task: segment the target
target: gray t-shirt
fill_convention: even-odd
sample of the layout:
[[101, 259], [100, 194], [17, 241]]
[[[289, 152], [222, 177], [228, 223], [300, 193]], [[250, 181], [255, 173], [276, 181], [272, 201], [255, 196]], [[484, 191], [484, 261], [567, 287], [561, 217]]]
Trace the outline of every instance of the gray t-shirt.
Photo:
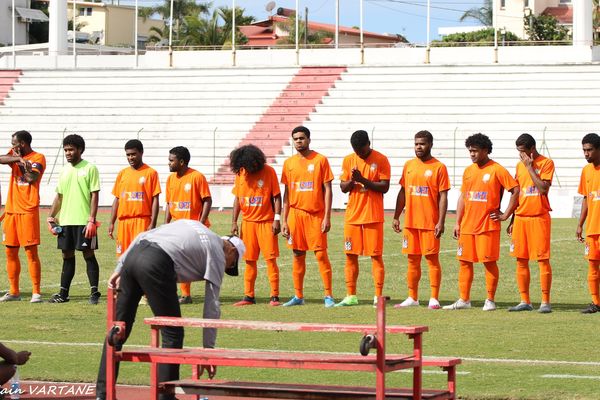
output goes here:
[[[178, 282], [206, 281], [205, 291], [203, 318], [220, 319], [220, 305], [219, 301], [220, 289], [224, 273], [225, 263], [225, 258], [222, 239], [208, 228], [198, 221], [182, 219], [139, 234], [119, 259], [115, 271], [120, 272], [130, 250], [139, 242], [143, 240], [157, 244], [173, 261]], [[206, 328], [203, 332], [203, 341], [204, 347], [213, 348], [216, 340], [216, 329]]]

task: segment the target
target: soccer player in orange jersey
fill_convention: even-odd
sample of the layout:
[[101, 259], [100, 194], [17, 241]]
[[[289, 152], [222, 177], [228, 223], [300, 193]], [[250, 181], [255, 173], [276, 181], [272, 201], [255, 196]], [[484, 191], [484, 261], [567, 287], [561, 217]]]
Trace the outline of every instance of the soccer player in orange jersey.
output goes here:
[[257, 147], [253, 145], [244, 145], [232, 151], [230, 155], [230, 168], [236, 176], [232, 192], [235, 197], [233, 207], [231, 234], [237, 235], [240, 230], [237, 223], [240, 213], [242, 214], [241, 236], [246, 247], [244, 257], [246, 265], [244, 277], [244, 298], [233, 305], [242, 306], [256, 304], [255, 295], [255, 283], [257, 275], [257, 261], [260, 252], [266, 262], [268, 278], [270, 285], [270, 306], [279, 306], [279, 269], [276, 261], [279, 255], [278, 236], [281, 230], [281, 196], [277, 176], [273, 168], [266, 164], [266, 158], [263, 152]]
[[402, 252], [408, 256], [407, 278], [408, 290], [408, 298], [394, 307], [400, 308], [415, 306], [419, 306], [418, 293], [418, 287], [421, 276], [421, 259], [423, 255], [428, 263], [431, 292], [428, 308], [433, 309], [440, 309], [439, 292], [441, 281], [441, 266], [439, 261], [440, 239], [443, 234], [447, 209], [447, 195], [450, 188], [449, 178], [446, 166], [431, 155], [431, 149], [433, 145], [433, 135], [426, 130], [415, 133], [414, 146], [416, 157], [405, 164], [400, 181], [401, 189], [398, 195], [392, 227], [395, 232], [401, 233], [399, 217], [405, 208], [404, 229], [402, 244]]
[[[582, 140], [582, 147], [585, 159], [588, 163], [582, 170], [578, 191], [584, 198], [582, 204], [580, 219], [576, 231], [576, 236], [579, 241], [585, 244], [585, 255], [588, 260], [588, 287], [593, 301], [581, 312], [587, 314], [595, 313], [600, 311], [600, 296], [599, 292], [600, 280], [600, 136], [594, 133], [591, 133], [584, 136]], [[583, 236], [583, 225], [585, 224], [585, 239]]]
[[513, 238], [510, 247], [510, 254], [517, 259], [516, 278], [522, 301], [517, 305], [507, 310], [512, 312], [525, 311], [532, 311], [529, 289], [530, 279], [529, 260], [537, 260], [540, 270], [540, 281], [542, 293], [542, 301], [538, 312], [543, 313], [551, 313], [550, 294], [552, 278], [552, 269], [549, 261], [550, 255], [551, 220], [549, 212], [551, 211], [548, 195], [555, 169], [553, 161], [537, 152], [535, 139], [531, 135], [524, 133], [517, 138], [516, 145], [521, 161], [517, 164], [515, 177], [520, 187], [518, 205], [516, 210], [507, 229], [507, 233]]
[[327, 252], [327, 234], [331, 226], [331, 214], [332, 194], [331, 183], [333, 176], [329, 163], [326, 157], [310, 149], [310, 130], [303, 126], [298, 126], [292, 130], [292, 139], [296, 150], [298, 154], [285, 160], [283, 167], [281, 181], [285, 186], [283, 201], [282, 226], [282, 234], [288, 241], [288, 247], [293, 249], [293, 264], [292, 271], [295, 295], [282, 306], [304, 305], [303, 285], [306, 268], [306, 251], [311, 249], [315, 253], [324, 287], [324, 301], [325, 307], [333, 307], [335, 302], [332, 296], [332, 271]]
[[19, 248], [24, 246], [32, 287], [31, 303], [38, 303], [42, 301], [40, 292], [41, 270], [41, 264], [38, 254], [38, 246], [40, 242], [39, 203], [39, 187], [46, 165], [46, 161], [43, 154], [35, 152], [31, 147], [32, 137], [28, 131], [18, 131], [12, 135], [12, 148], [7, 155], [0, 156], [0, 163], [9, 164], [12, 169], [8, 197], [5, 208], [5, 217], [3, 225], [3, 243], [6, 247], [6, 266], [10, 287], [9, 291], [2, 297], [0, 297], [0, 301], [21, 301], [19, 282], [21, 267], [19, 256]]
[[345, 214], [344, 237], [344, 243], [346, 256], [345, 275], [347, 294], [345, 298], [334, 306], [350, 306], [357, 305], [356, 286], [358, 278], [359, 268], [358, 259], [359, 255], [370, 256], [372, 261], [372, 272], [375, 289], [374, 306], [378, 296], [382, 295], [385, 273], [383, 259], [383, 196], [389, 189], [391, 168], [387, 157], [371, 148], [367, 131], [359, 130], [353, 133], [350, 140], [354, 152], [343, 159], [340, 187], [343, 193], [350, 193]]
[[118, 218], [116, 245], [116, 253], [119, 258], [127, 249], [135, 237], [140, 233], [156, 227], [159, 203], [160, 186], [158, 172], [143, 162], [143, 145], [141, 141], [134, 139], [125, 143], [125, 153], [130, 166], [121, 170], [117, 176], [112, 192], [115, 197], [112, 205], [110, 221], [108, 232], [109, 237], [113, 240], [114, 225]]
[[[166, 188], [166, 203], [165, 224], [180, 219], [185, 219], [198, 220], [206, 226], [210, 228], [210, 222], [208, 218], [212, 205], [212, 199], [208, 183], [204, 175], [200, 172], [188, 166], [191, 156], [189, 151], [186, 147], [180, 146], [172, 148], [169, 152], [169, 169], [171, 173], [167, 179]], [[179, 285], [182, 293], [180, 300], [180, 304], [192, 304], [191, 289], [191, 283], [186, 282]]]
[[[497, 261], [499, 259], [501, 222], [509, 218], [516, 208], [519, 192], [518, 184], [505, 168], [488, 157], [492, 150], [492, 141], [485, 135], [478, 133], [467, 138], [465, 144], [473, 163], [464, 170], [460, 196], [458, 200], [456, 212], [456, 222], [453, 232], [453, 237], [458, 240], [457, 258], [459, 262], [459, 289], [460, 297], [455, 303], [442, 307], [446, 309], [466, 309], [471, 307], [470, 292], [473, 279], [473, 262], [483, 262], [485, 268], [487, 297], [483, 307], [484, 311], [496, 310], [495, 297], [499, 276]], [[504, 213], [500, 211], [501, 199], [504, 190], [510, 191], [511, 195], [508, 205]]]

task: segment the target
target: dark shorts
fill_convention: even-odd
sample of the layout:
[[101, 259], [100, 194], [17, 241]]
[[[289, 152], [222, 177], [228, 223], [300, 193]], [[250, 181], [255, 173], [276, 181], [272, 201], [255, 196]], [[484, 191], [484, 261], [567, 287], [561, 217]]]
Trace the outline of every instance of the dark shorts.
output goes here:
[[85, 225], [78, 226], [77, 224], [72, 226], [62, 226], [63, 231], [57, 236], [57, 248], [65, 251], [74, 250], [85, 251], [98, 249], [98, 240], [97, 236], [87, 240], [84, 236]]

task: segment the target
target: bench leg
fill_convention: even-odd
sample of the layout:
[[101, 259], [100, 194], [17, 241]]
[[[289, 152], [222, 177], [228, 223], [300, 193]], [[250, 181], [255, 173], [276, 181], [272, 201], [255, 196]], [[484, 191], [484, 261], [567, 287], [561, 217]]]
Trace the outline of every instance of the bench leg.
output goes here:
[[[150, 400], [158, 400], [159, 393], [158, 384], [158, 363], [152, 362], [150, 366], [150, 387], [151, 395]], [[160, 332], [160, 328], [155, 326], [151, 326], [151, 346], [156, 348], [159, 347]]]
[[[116, 381], [115, 377], [116, 373], [116, 360], [115, 347], [109, 345], [107, 339], [105, 339], [106, 357], [106, 396], [108, 400], [116, 400]], [[110, 332], [115, 322], [116, 309], [115, 294], [116, 294], [113, 288], [109, 288], [107, 292], [107, 332]]]
[[452, 395], [452, 399], [455, 399], [456, 393], [456, 367], [454, 366], [450, 366], [452, 367], [448, 367], [444, 368], [448, 375], [447, 376], [448, 390], [451, 394]]

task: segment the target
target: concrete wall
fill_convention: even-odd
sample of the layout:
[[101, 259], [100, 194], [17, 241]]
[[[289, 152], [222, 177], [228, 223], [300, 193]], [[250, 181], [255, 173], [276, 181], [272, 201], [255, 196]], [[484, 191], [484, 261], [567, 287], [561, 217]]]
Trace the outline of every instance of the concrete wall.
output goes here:
[[[0, 0], [0, 43], [7, 45], [12, 45], [12, 0]], [[28, 44], [27, 33], [27, 24], [21, 21], [15, 11], [16, 18], [15, 35], [15, 43], [19, 45]], [[29, 8], [29, 0], [15, 0], [16, 7]]]

